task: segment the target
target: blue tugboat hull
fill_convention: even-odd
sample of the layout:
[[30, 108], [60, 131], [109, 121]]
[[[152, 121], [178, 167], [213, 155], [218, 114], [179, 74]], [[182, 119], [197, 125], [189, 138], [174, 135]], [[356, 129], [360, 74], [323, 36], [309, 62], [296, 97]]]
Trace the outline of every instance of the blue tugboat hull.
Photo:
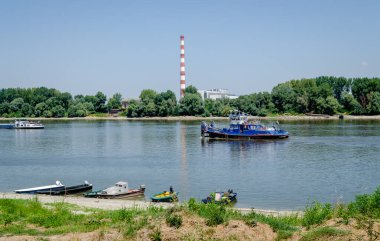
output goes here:
[[262, 139], [285, 139], [289, 137], [288, 133], [287, 132], [281, 133], [233, 133], [229, 132], [217, 131], [210, 130], [205, 132], [205, 136], [206, 136], [213, 139], [220, 139], [241, 140]]

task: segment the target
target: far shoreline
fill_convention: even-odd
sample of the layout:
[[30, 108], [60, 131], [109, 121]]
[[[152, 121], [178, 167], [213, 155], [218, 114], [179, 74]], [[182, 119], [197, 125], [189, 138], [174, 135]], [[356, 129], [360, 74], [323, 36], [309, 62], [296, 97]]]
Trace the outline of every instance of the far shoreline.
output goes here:
[[[39, 121], [57, 121], [61, 120], [66, 121], [81, 121], [79, 120], [88, 121], [105, 120], [128, 121], [200, 121], [223, 120], [228, 120], [228, 117], [210, 117], [188, 116], [180, 116], [158, 117], [142, 117], [132, 118], [124, 116], [114, 116], [111, 115], [107, 116], [103, 116], [71, 117], [73, 118], [66, 117], [62, 117], [58, 118], [54, 117], [49, 118], [43, 117], [21, 117], [17, 118], [13, 117], [9, 118], [0, 117], [0, 122], [11, 121], [18, 119], [25, 119]], [[269, 116], [265, 117], [253, 116], [249, 116], [248, 119], [253, 120], [283, 121], [294, 121], [298, 120], [303, 121], [312, 120], [337, 120], [341, 119], [339, 115], [335, 115], [331, 116], [327, 115], [281, 115], [277, 116]], [[364, 116], [343, 115], [343, 120], [380, 120], [380, 115]]]

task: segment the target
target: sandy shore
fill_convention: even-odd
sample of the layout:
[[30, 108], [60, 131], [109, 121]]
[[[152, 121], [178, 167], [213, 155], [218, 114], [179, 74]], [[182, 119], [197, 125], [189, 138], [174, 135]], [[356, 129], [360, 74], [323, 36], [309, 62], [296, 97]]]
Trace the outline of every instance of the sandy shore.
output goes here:
[[[88, 198], [77, 196], [59, 196], [37, 195], [20, 194], [10, 193], [0, 193], [0, 199], [33, 199], [37, 197], [40, 202], [44, 203], [48, 203], [63, 202], [77, 205], [82, 207], [89, 208], [95, 208], [107, 210], [115, 210], [125, 208], [139, 208], [144, 209], [153, 206], [166, 208], [171, 207], [179, 204], [167, 203], [155, 203], [144, 201], [135, 200], [117, 199], [106, 199]], [[256, 213], [277, 216], [285, 216], [297, 214], [302, 215], [302, 211], [282, 211], [270, 210], [254, 209]], [[253, 210], [250, 208], [234, 208], [238, 211], [244, 213], [248, 213]]]
[[[115, 116], [98, 117], [94, 117], [90, 116], [88, 117], [81, 117], [69, 118], [65, 117], [59, 118], [44, 118], [40, 117], [36, 118], [0, 118], [0, 121], [4, 122], [8, 122], [12, 121], [16, 119], [26, 119], [38, 121], [55, 120], [61, 120], [65, 121], [70, 120], [82, 120], [89, 121], [104, 120], [127, 121], [197, 121], [224, 120], [228, 120], [228, 117], [208, 117], [186, 116], [181, 116], [159, 117], [148, 117], [132, 118], [121, 116], [113, 117]], [[291, 121], [300, 120], [339, 120], [339, 115], [330, 116], [328, 115], [299, 115], [295, 116], [287, 115], [280, 115], [278, 116], [261, 117], [255, 116], [249, 116], [249, 119], [270, 120], [282, 120], [286, 121], [287, 120]], [[380, 115], [366, 116], [359, 116], [345, 115], [342, 117], [346, 120], [380, 120]]]

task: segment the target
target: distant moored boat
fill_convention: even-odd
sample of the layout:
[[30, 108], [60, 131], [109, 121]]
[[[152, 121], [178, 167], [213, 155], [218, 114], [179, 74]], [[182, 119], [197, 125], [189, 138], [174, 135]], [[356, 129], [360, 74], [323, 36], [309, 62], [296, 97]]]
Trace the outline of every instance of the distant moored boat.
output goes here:
[[39, 122], [35, 122], [26, 120], [15, 120], [13, 128], [16, 129], [43, 129], [44, 127], [44, 125]]

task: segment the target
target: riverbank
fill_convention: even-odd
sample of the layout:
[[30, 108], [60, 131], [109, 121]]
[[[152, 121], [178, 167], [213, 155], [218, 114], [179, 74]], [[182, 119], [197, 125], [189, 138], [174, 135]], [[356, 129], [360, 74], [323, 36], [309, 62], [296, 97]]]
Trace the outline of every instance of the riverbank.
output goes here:
[[[291, 213], [284, 215], [274, 216], [268, 213], [264, 215], [255, 210], [246, 213], [238, 212], [234, 209], [214, 204], [203, 204], [191, 199], [188, 203], [176, 204], [152, 204], [147, 202], [119, 200], [87, 199], [80, 197], [63, 197], [24, 195], [19, 195], [4, 192], [0, 196], [0, 240], [100, 240], [266, 240], [297, 240], [301, 241], [316, 240], [376, 240], [380, 233], [380, 222], [377, 215], [379, 208], [375, 206], [366, 205], [368, 213], [341, 204], [334, 207], [317, 203], [305, 209], [305, 214]], [[367, 195], [368, 199], [377, 198], [379, 194], [378, 189], [374, 194]], [[352, 203], [353, 206], [364, 204], [362, 199], [359, 203]]]
[[[144, 201], [139, 200], [123, 199], [107, 199], [87, 198], [79, 196], [60, 196], [38, 195], [19, 194], [11, 193], [0, 193], [0, 199], [16, 199], [31, 200], [37, 198], [40, 202], [45, 203], [51, 203], [62, 202], [76, 205], [87, 208], [96, 208], [106, 210], [116, 210], [124, 208], [137, 208], [146, 209], [150, 207], [154, 207], [167, 208], [173, 207], [179, 203], [155, 203]], [[284, 211], [257, 209], [253, 209], [258, 213], [266, 215], [280, 216], [297, 215], [302, 215], [302, 211]], [[235, 208], [233, 209], [242, 213], [248, 213], [253, 210], [250, 208]]]
[[[8, 121], [12, 121], [16, 119], [26, 119], [38, 121], [63, 120], [63, 121], [74, 120], [83, 120], [88, 121], [95, 120], [109, 120], [132, 121], [200, 121], [223, 120], [228, 120], [228, 117], [209, 117], [187, 116], [180, 116], [158, 117], [147, 117], [131, 118], [123, 116], [110, 116], [97, 116], [79, 117], [67, 118], [69, 117], [55, 118], [47, 118], [39, 117], [31, 118], [33, 117], [17, 118], [0, 118], [0, 121], [4, 122]], [[283, 121], [291, 121], [302, 120], [300, 121], [309, 120], [339, 120], [341, 115], [335, 115], [331, 116], [327, 115], [279, 115], [277, 116], [269, 116], [265, 117], [253, 116], [249, 116], [249, 120], [256, 120]], [[380, 120], [380, 115], [366, 116], [361, 116], [343, 115], [343, 119], [348, 120]]]

